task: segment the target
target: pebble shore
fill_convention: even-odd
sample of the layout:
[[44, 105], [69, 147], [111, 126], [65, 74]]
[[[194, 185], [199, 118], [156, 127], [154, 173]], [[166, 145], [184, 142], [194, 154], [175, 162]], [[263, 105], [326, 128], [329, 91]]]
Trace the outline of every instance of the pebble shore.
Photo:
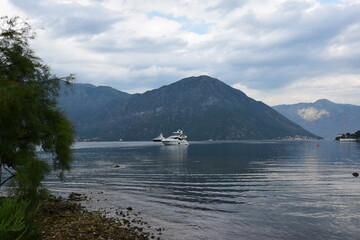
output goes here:
[[79, 203], [86, 200], [86, 196], [72, 192], [67, 199], [53, 196], [44, 202], [37, 215], [34, 221], [39, 228], [41, 239], [46, 240], [66, 240], [70, 239], [79, 240], [100, 240], [104, 239], [109, 240], [132, 239], [144, 240], [147, 239], [155, 239], [160, 240], [163, 229], [154, 229], [147, 223], [137, 219], [132, 218], [129, 212], [134, 210], [130, 207], [125, 210], [117, 212], [118, 218], [112, 218], [106, 217], [101, 211], [89, 211]]

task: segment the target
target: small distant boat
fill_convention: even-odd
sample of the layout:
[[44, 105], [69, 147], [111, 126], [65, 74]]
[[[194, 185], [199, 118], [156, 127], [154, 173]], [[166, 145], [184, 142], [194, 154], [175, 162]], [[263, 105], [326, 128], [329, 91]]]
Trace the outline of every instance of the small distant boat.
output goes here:
[[187, 138], [187, 136], [183, 134], [183, 131], [179, 129], [175, 132], [172, 133], [174, 134], [168, 137], [163, 139], [162, 142], [165, 145], [189, 145], [188, 141], [186, 140]]
[[160, 135], [158, 137], [154, 138], [153, 139], [154, 142], [161, 142], [164, 138], [163, 134], [161, 132]]

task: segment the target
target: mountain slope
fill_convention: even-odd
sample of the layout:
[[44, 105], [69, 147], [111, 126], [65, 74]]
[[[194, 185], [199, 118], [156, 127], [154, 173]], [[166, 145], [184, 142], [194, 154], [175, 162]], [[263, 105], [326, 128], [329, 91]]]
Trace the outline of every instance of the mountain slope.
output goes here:
[[189, 140], [205, 140], [210, 139], [219, 140], [264, 139], [298, 135], [316, 137], [263, 103], [254, 100], [248, 97], [242, 92], [231, 87], [216, 79], [205, 76], [187, 78], [166, 86], [140, 94], [129, 95], [125, 98], [113, 99], [110, 104], [97, 109], [95, 114], [90, 115], [83, 124], [77, 124], [78, 135], [82, 138], [92, 138], [97, 137], [104, 140], [117, 140], [121, 138], [125, 140], [149, 140], [162, 132], [166, 136], [180, 127], [189, 136]]
[[89, 125], [89, 119], [93, 118], [93, 116], [98, 114], [99, 110], [107, 107], [115, 102], [114, 104], [118, 104], [128, 98], [130, 94], [123, 92], [117, 90], [110, 87], [105, 86], [101, 86], [97, 87], [93, 85], [89, 84], [76, 84], [69, 86], [62, 84], [59, 99], [59, 105], [67, 114], [70, 120], [74, 123], [77, 130], [81, 129], [83, 125]]
[[360, 129], [360, 106], [358, 106], [347, 104], [337, 104], [325, 99], [321, 99], [313, 103], [301, 103], [290, 105], [280, 105], [272, 107], [277, 111], [304, 128], [324, 138], [330, 139], [334, 139], [338, 133], [344, 133], [348, 132], [352, 133]]

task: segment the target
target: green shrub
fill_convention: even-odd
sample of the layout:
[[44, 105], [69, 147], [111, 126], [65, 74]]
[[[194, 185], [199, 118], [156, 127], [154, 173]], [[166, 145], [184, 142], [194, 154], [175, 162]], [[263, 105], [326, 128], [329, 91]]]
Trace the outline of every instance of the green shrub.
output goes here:
[[0, 200], [0, 240], [20, 240], [36, 239], [36, 235], [34, 231], [29, 226], [28, 218], [29, 216], [27, 212], [28, 207], [29, 203], [25, 201], [14, 198], [5, 198]]

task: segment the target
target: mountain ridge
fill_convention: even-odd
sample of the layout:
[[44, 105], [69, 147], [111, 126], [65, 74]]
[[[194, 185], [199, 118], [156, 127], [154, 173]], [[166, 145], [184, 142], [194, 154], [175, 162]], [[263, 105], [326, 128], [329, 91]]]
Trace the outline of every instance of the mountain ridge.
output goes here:
[[345, 104], [335, 103], [327, 99], [320, 99], [312, 103], [283, 104], [281, 105], [273, 106], [273, 108], [286, 117], [308, 130], [326, 139], [334, 139], [338, 133], [354, 132], [360, 129], [360, 106], [349, 104]]
[[88, 119], [78, 124], [78, 120], [74, 119], [80, 139], [91, 138], [106, 140], [150, 140], [161, 132], [168, 135], [180, 127], [188, 135], [190, 140], [205, 140], [209, 139], [220, 140], [267, 139], [282, 138], [288, 136], [302, 135], [316, 138], [317, 136], [305, 130], [292, 122], [267, 105], [248, 97], [245, 93], [229, 86], [217, 79], [205, 75], [201, 76], [185, 78], [174, 83], [140, 94], [131, 94], [123, 96], [116, 96], [88, 115]]

